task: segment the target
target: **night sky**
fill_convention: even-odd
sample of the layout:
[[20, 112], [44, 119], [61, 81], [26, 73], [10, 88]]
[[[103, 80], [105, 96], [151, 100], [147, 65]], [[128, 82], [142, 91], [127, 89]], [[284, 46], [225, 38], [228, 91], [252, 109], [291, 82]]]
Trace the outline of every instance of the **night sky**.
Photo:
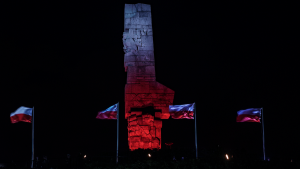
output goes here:
[[[126, 81], [126, 73], [124, 69], [124, 56], [122, 38], [124, 27], [124, 3], [144, 3], [151, 4], [155, 63], [156, 67], [156, 80], [162, 84], [175, 91], [174, 105], [196, 102], [197, 108], [198, 144], [200, 155], [202, 150], [221, 147], [228, 153], [240, 152], [255, 153], [262, 159], [262, 136], [260, 123], [235, 123], [237, 110], [263, 107], [265, 120], [266, 157], [272, 158], [299, 158], [299, 132], [296, 106], [298, 102], [297, 87], [297, 67], [291, 58], [296, 54], [291, 52], [289, 43], [294, 38], [289, 35], [288, 27], [293, 27], [296, 23], [290, 22], [286, 6], [279, 4], [241, 4], [224, 2], [211, 4], [197, 3], [198, 4], [172, 2], [154, 3], [143, 1], [134, 2], [130, 1], [105, 3], [96, 3], [31, 3], [27, 2], [4, 5], [5, 10], [1, 15], [1, 29], [0, 33], [1, 45], [1, 71], [0, 159], [21, 158], [31, 158], [31, 124], [22, 122], [14, 124], [10, 123], [10, 114], [21, 106], [34, 107], [35, 113], [35, 155], [61, 156], [65, 157], [67, 153], [99, 154], [110, 151], [114, 155], [116, 147], [116, 120], [100, 120], [95, 118], [98, 112], [120, 101], [120, 151], [128, 151], [127, 132], [127, 123], [124, 116], [124, 89]], [[163, 120], [162, 135], [162, 149], [166, 149], [165, 142], [174, 142], [173, 148], [185, 147], [193, 148], [195, 144], [194, 135], [194, 120], [169, 120]]]

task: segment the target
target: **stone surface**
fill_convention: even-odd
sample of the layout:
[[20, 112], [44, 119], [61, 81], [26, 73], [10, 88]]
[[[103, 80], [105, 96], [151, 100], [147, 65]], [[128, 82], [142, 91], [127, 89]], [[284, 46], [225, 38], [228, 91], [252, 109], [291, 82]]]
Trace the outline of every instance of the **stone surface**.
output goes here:
[[141, 149], [161, 149], [161, 133], [162, 123], [161, 119], [166, 119], [170, 118], [169, 105], [173, 105], [174, 91], [156, 81], [155, 72], [155, 66], [153, 42], [152, 29], [151, 9], [150, 5], [138, 3], [139, 4], [125, 4], [124, 28], [123, 37], [124, 63], [125, 70], [127, 73], [127, 83], [125, 86], [125, 117], [128, 122], [128, 142], [130, 150]]

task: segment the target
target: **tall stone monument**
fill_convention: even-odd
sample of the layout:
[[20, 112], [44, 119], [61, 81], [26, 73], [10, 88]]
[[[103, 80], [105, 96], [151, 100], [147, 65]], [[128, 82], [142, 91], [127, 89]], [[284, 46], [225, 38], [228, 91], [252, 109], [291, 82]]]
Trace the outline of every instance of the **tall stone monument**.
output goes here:
[[125, 86], [125, 117], [128, 122], [128, 141], [130, 150], [141, 149], [161, 149], [161, 137], [162, 119], [166, 119], [170, 118], [169, 105], [173, 105], [174, 91], [156, 81], [153, 39], [152, 26], [151, 9], [150, 5], [139, 3], [137, 4], [125, 4], [124, 19], [123, 48], [125, 53], [124, 58], [124, 62], [125, 72], [127, 72], [127, 83]]

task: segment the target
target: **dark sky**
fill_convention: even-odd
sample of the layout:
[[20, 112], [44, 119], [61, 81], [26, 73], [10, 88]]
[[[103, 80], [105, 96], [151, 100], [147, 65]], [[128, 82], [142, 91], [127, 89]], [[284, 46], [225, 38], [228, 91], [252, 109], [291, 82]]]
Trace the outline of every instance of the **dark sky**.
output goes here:
[[[160, 3], [121, 1], [106, 3], [97, 3], [31, 3], [27, 2], [3, 5], [4, 11], [1, 17], [1, 29], [0, 33], [1, 45], [1, 76], [0, 151], [0, 158], [9, 158], [27, 156], [31, 154], [31, 123], [21, 123], [11, 124], [9, 115], [20, 106], [35, 107], [35, 149], [37, 155], [64, 154], [79, 152], [94, 154], [109, 151], [114, 153], [116, 146], [116, 120], [96, 120], [97, 112], [105, 109], [120, 101], [121, 122], [120, 127], [120, 150], [127, 150], [127, 123], [124, 116], [124, 89], [126, 81], [126, 74], [124, 70], [124, 56], [122, 38], [124, 26], [124, 3], [146, 3], [151, 5], [156, 75], [156, 80], [175, 91], [174, 105], [197, 102], [198, 148], [214, 148], [219, 145], [229, 152], [244, 149], [248, 152], [262, 153], [261, 123], [235, 123], [237, 110], [264, 107], [266, 151], [268, 157], [281, 157], [288, 158], [298, 156], [299, 147], [297, 109], [292, 108], [298, 104], [297, 85], [297, 65], [288, 58], [297, 56], [289, 50], [294, 47], [287, 44], [294, 39], [289, 34], [289, 27], [297, 25], [289, 20], [288, 8], [282, 4], [241, 4], [224, 2], [208, 4], [200, 3], [195, 4], [189, 3], [168, 2]], [[175, 147], [194, 147], [194, 120], [163, 120], [162, 137], [162, 148], [165, 148], [164, 142], [173, 142]]]

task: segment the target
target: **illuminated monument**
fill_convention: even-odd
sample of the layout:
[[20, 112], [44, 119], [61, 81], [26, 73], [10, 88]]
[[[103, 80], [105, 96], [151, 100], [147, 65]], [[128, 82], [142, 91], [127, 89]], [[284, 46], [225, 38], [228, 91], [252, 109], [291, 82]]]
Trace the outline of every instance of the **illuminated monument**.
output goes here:
[[125, 117], [128, 122], [128, 141], [130, 150], [141, 149], [161, 149], [161, 137], [162, 119], [166, 119], [170, 118], [169, 105], [173, 105], [174, 91], [156, 81], [155, 72], [155, 66], [152, 29], [151, 9], [150, 5], [138, 3], [139, 4], [125, 4], [124, 19], [123, 48], [125, 53], [124, 58], [124, 62], [125, 72], [127, 72], [127, 83], [125, 86]]

